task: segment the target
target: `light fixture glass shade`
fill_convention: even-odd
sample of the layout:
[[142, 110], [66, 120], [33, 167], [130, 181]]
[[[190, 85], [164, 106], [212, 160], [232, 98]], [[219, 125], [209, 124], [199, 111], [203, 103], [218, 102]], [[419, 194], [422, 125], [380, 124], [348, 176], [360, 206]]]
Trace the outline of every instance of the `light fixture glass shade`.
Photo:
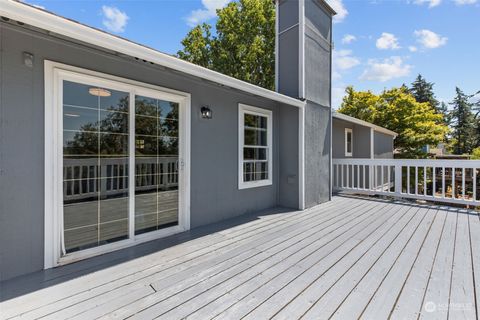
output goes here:
[[89, 94], [94, 95], [92, 96], [105, 97], [109, 97], [111, 96], [111, 92], [107, 90], [102, 88], [92, 87], [93, 88], [89, 88]]
[[212, 113], [211, 109], [207, 106], [203, 106], [201, 109], [201, 114], [202, 118], [207, 119], [212, 119]]

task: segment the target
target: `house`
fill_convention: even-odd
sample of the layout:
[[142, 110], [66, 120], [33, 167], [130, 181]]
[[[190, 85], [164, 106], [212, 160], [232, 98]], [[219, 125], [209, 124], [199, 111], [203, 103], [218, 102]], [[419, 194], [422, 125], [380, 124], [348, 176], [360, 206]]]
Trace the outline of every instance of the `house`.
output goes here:
[[277, 93], [192, 64], [155, 50], [17, 1], [0, 0], [0, 215], [0, 280], [67, 264], [247, 213], [277, 207], [304, 209], [331, 200], [331, 53], [332, 16], [336, 13], [322, 0], [306, 0], [303, 7], [295, 0], [277, 1], [276, 72]]
[[332, 150], [333, 158], [337, 159], [350, 158], [377, 159], [394, 159], [394, 141], [398, 134], [390, 130], [350, 116], [333, 111], [332, 140]]

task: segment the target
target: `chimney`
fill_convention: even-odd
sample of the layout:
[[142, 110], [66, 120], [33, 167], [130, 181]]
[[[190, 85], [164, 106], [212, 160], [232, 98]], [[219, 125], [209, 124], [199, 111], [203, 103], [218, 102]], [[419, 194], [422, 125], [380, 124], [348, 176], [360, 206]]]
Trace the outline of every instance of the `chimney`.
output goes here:
[[306, 101], [306, 106], [299, 111], [299, 155], [300, 161], [299, 172], [300, 180], [299, 201], [301, 209], [311, 207], [330, 200], [332, 195], [331, 174], [331, 132], [332, 122], [331, 97], [332, 26], [332, 19], [335, 14], [334, 10], [323, 0], [276, 0], [276, 90], [280, 93]]
[[323, 106], [330, 107], [331, 76], [332, 26], [332, 18], [335, 12], [324, 0], [276, 0], [276, 88], [277, 92], [296, 98], [310, 100]]

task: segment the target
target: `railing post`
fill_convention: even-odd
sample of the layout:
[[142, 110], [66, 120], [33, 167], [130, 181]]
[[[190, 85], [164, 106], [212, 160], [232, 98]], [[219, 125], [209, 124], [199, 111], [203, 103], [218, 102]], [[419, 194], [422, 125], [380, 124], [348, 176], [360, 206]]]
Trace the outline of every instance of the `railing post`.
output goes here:
[[402, 192], [402, 165], [400, 164], [395, 164], [395, 172], [394, 179], [395, 177], [394, 183], [395, 189], [394, 191], [396, 195], [400, 196]]

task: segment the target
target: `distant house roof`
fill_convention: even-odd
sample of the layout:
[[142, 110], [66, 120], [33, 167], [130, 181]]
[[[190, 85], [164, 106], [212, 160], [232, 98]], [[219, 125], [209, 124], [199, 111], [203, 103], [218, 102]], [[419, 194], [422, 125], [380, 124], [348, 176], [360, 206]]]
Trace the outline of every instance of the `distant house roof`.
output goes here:
[[301, 108], [305, 107], [305, 102], [234, 78], [206, 68], [202, 67], [129, 40], [60, 16], [53, 13], [18, 1], [10, 0], [0, 0], [1, 4], [0, 9], [0, 16], [13, 20], [41, 29], [45, 30], [53, 34], [64, 36], [75, 40], [139, 59], [190, 75], [210, 81], [221, 85], [275, 101]]
[[393, 136], [394, 138], [398, 136], [399, 135], [395, 132], [385, 128], [356, 118], [343, 114], [334, 111], [332, 115], [333, 117], [337, 119], [342, 120], [359, 125], [372, 128], [376, 131], [382, 133]]

